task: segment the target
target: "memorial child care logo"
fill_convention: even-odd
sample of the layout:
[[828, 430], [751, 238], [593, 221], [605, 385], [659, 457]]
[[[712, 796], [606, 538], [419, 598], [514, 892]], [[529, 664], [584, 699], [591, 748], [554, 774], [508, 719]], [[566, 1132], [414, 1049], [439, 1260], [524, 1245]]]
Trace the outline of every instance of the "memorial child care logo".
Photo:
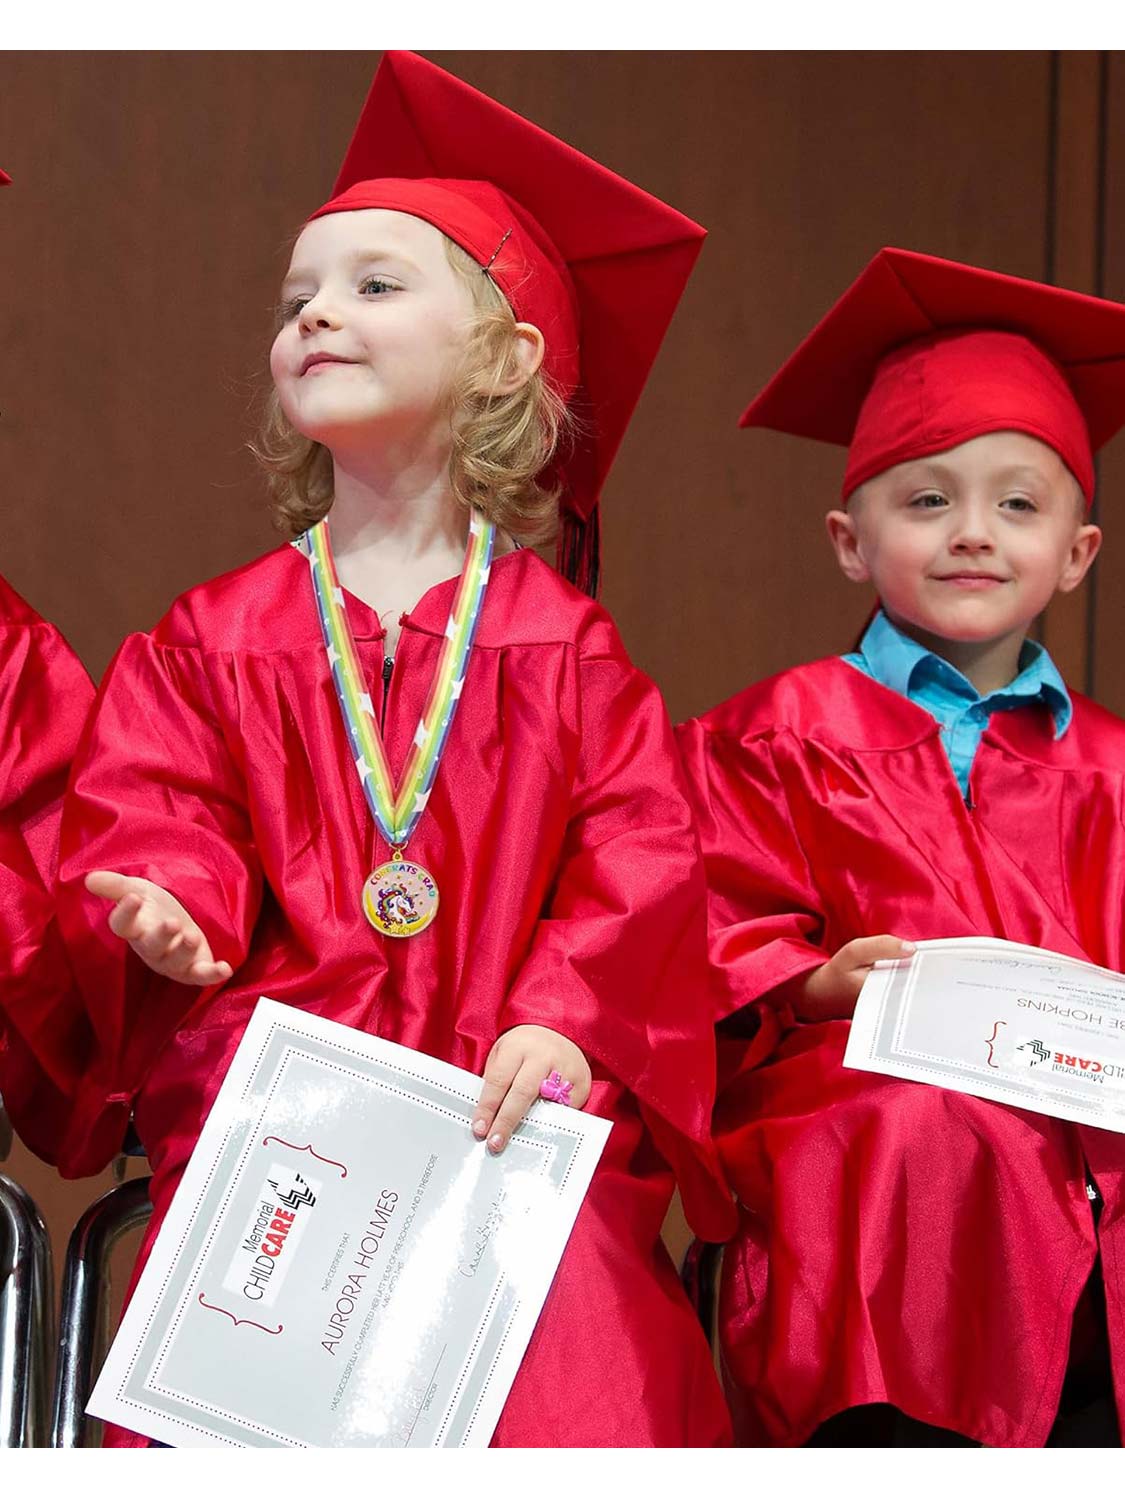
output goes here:
[[322, 1189], [319, 1181], [275, 1162], [271, 1164], [257, 1195], [258, 1200], [223, 1281], [224, 1288], [239, 1295], [246, 1303], [265, 1308], [274, 1303], [295, 1256], [301, 1236], [315, 1208]]
[[1060, 1075], [1082, 1079], [1092, 1084], [1119, 1083], [1125, 1078], [1125, 1067], [1096, 1057], [1061, 1051], [1044, 1044], [1040, 1038], [1023, 1039], [1015, 1049], [1013, 1060], [1016, 1064], [1031, 1068], [1042, 1068], [1043, 1074]]
[[1048, 1060], [1052, 1055], [1050, 1049], [1046, 1048], [1039, 1039], [1031, 1039], [1018, 1045], [1016, 1049], [1017, 1053], [1024, 1054], [1022, 1060], [1028, 1067], [1034, 1067]]

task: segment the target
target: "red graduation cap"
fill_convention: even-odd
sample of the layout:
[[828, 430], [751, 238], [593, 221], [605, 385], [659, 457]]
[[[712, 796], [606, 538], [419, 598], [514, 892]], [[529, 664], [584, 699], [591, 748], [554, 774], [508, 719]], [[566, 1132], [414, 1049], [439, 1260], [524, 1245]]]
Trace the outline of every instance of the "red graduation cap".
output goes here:
[[11, 185], [11, 177], [0, 168], [0, 186]]
[[581, 429], [572, 449], [559, 458], [564, 526], [559, 552], [568, 575], [595, 593], [597, 573], [597, 504], [603, 484], [704, 238], [701, 226], [419, 56], [394, 51], [384, 54], [329, 202], [313, 215], [371, 207], [399, 209], [434, 224], [469, 253], [500, 287], [519, 320], [536, 324], [546, 338], [545, 372], [574, 408]]
[[905, 250], [884, 247], [744, 412], [740, 426], [760, 426], [850, 447], [843, 489], [846, 499], [861, 483], [895, 464], [946, 450], [988, 431], [1015, 430], [1039, 438], [1057, 451], [1077, 478], [1089, 503], [1094, 486], [1093, 453], [1125, 423], [1125, 305]]

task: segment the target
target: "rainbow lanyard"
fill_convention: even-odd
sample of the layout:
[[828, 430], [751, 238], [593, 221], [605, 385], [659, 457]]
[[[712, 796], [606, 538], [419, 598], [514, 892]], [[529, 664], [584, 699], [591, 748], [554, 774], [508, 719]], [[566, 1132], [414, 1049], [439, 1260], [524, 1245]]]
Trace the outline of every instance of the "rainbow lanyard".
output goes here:
[[496, 527], [474, 511], [471, 515], [465, 559], [452, 612], [448, 620], [438, 668], [396, 793], [371, 698], [363, 679], [332, 554], [327, 524], [322, 520], [293, 543], [308, 557], [319, 619], [339, 705], [365, 797], [378, 828], [398, 859], [427, 804], [462, 691], [470, 651], [483, 606], [493, 552]]

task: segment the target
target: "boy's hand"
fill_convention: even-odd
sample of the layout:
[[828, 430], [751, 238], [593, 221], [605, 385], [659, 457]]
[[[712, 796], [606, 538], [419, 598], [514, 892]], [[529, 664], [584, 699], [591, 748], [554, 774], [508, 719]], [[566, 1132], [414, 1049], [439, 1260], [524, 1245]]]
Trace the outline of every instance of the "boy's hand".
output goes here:
[[915, 944], [890, 935], [856, 939], [846, 944], [827, 962], [809, 974], [794, 1004], [794, 1010], [799, 1020], [813, 1022], [851, 1017], [864, 982], [876, 961], [907, 957], [915, 951]]
[[116, 902], [108, 918], [110, 929], [126, 941], [144, 962], [156, 973], [184, 984], [207, 986], [230, 979], [233, 970], [228, 963], [215, 961], [206, 938], [184, 907], [167, 891], [150, 881], [107, 871], [94, 871], [86, 877], [85, 886], [89, 893]]
[[473, 1133], [479, 1140], [488, 1137], [488, 1149], [496, 1155], [503, 1150], [514, 1130], [539, 1094], [540, 1085], [554, 1069], [573, 1085], [569, 1103], [580, 1109], [589, 1097], [592, 1081], [591, 1071], [585, 1057], [575, 1044], [551, 1029], [535, 1025], [519, 1025], [504, 1033], [492, 1047], [484, 1069], [484, 1085], [472, 1124]]

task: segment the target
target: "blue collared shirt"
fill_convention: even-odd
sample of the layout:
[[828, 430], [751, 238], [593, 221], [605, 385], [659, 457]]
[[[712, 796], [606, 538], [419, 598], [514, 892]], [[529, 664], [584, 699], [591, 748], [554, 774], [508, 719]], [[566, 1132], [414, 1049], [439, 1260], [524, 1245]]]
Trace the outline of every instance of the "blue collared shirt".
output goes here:
[[941, 739], [964, 797], [968, 797], [971, 768], [984, 731], [993, 712], [1041, 703], [1053, 714], [1056, 740], [1066, 733], [1073, 715], [1069, 692], [1045, 647], [1028, 639], [1022, 648], [1019, 673], [1010, 684], [983, 697], [959, 670], [900, 631], [880, 609], [862, 638], [859, 651], [844, 656], [844, 660], [886, 687], [901, 694], [930, 713], [941, 725]]

